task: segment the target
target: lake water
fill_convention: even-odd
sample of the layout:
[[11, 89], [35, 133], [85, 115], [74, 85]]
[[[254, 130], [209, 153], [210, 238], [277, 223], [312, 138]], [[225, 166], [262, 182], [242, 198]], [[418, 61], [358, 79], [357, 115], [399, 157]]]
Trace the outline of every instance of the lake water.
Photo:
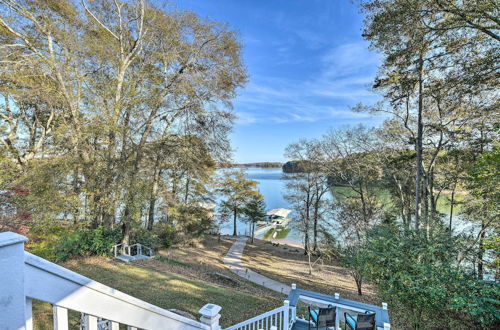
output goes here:
[[[248, 168], [246, 171], [246, 177], [258, 182], [258, 189], [264, 197], [266, 205], [266, 210], [277, 208], [285, 208], [292, 209], [284, 197], [286, 193], [286, 180], [282, 178], [284, 175], [281, 168]], [[303, 244], [303, 236], [298, 230], [294, 228], [294, 213], [292, 212], [289, 216], [292, 220], [287, 229], [280, 230], [275, 232], [274, 230], [255, 236], [258, 238], [271, 239], [276, 232], [276, 234], [273, 240], [281, 240], [292, 243]], [[474, 232], [478, 230], [469, 222], [463, 220], [459, 214], [454, 215], [454, 232]], [[248, 235], [251, 231], [248, 223], [241, 221], [237, 221], [237, 232], [241, 235]], [[232, 220], [225, 224], [221, 229], [222, 234], [233, 234], [233, 224]], [[438, 204], [438, 210], [444, 214], [449, 214], [449, 205], [442, 199]], [[331, 227], [334, 231], [334, 219], [333, 222]]]
[[[248, 168], [246, 171], [246, 178], [258, 181], [258, 189], [264, 197], [266, 205], [266, 210], [277, 208], [286, 208], [291, 209], [284, 197], [286, 190], [286, 182], [282, 179], [283, 173], [281, 168]], [[302, 238], [298, 230], [293, 229], [293, 225], [289, 225], [288, 229], [279, 231], [276, 236], [277, 238], [294, 243], [302, 243]], [[238, 220], [237, 225], [237, 232], [242, 235], [247, 234], [250, 232], [249, 224]], [[230, 223], [225, 224], [222, 229], [222, 234], [233, 234], [233, 224], [231, 220]], [[259, 238], [269, 238], [274, 234], [273, 230], [272, 232], [263, 233], [255, 237]], [[288, 217], [293, 218], [293, 213]]]

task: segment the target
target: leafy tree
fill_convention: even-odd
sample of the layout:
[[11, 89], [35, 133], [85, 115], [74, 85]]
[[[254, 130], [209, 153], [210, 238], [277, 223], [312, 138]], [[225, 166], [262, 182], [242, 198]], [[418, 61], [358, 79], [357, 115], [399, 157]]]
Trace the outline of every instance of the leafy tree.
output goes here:
[[371, 260], [368, 259], [368, 255], [365, 249], [360, 245], [356, 246], [350, 246], [345, 248], [341, 253], [341, 260], [343, 264], [349, 269], [350, 273], [354, 280], [356, 284], [358, 295], [362, 296], [362, 288], [363, 280], [367, 271], [366, 272], [366, 268], [369, 267]]
[[374, 48], [383, 53], [383, 63], [373, 86], [385, 97], [384, 103], [371, 109], [391, 114], [390, 122], [400, 127], [407, 145], [412, 146], [416, 153], [415, 184], [415, 226], [419, 228], [421, 217], [425, 220], [426, 230], [430, 236], [432, 221], [436, 220], [434, 188], [434, 176], [437, 157], [448, 143], [461, 144], [459, 139], [470, 132], [479, 133], [474, 127], [490, 122], [491, 116], [499, 111], [493, 96], [500, 80], [493, 74], [496, 62], [500, 56], [497, 37], [495, 33], [498, 22], [491, 20], [495, 15], [495, 5], [490, 1], [469, 2], [432, 0], [417, 1], [395, 0], [362, 1], [362, 7], [366, 15], [364, 34]]
[[[59, 204], [59, 213], [77, 221], [88, 221], [94, 229], [101, 225], [112, 227], [120, 223], [124, 242], [128, 241], [134, 225], [144, 222], [151, 228], [158, 210], [167, 210], [159, 203], [168, 204], [167, 187], [176, 186], [174, 200], [188, 202], [207, 192], [208, 177], [213, 171], [215, 161], [226, 158], [230, 151], [228, 135], [234, 117], [230, 109], [235, 90], [246, 82], [245, 69], [241, 60], [241, 47], [236, 34], [225, 25], [200, 17], [188, 11], [159, 8], [147, 0], [110, 2], [105, 0], [83, 1], [1, 0], [0, 5], [0, 55], [3, 59], [0, 64], [0, 142], [6, 148], [8, 159], [2, 165], [24, 168], [19, 176], [7, 178], [11, 187], [36, 175], [40, 159], [64, 170], [53, 184], [61, 195], [71, 196], [72, 203]], [[48, 194], [36, 196], [37, 189], [30, 189], [32, 200], [38, 199], [38, 205], [51, 205]], [[197, 166], [193, 159], [203, 160]]]
[[[485, 254], [485, 242], [489, 241], [494, 243], [494, 237], [498, 236], [499, 226], [498, 219], [500, 215], [500, 210], [498, 205], [498, 201], [500, 197], [500, 162], [500, 148], [497, 142], [491, 151], [485, 151], [469, 169], [468, 174], [468, 187], [471, 194], [466, 201], [465, 212], [466, 217], [476, 220], [480, 223], [480, 228], [478, 233], [466, 251], [474, 250], [474, 246], [478, 243], [477, 254], [477, 273], [479, 278], [482, 279], [484, 274]], [[487, 240], [488, 230], [493, 239]]]
[[[317, 252], [318, 247], [318, 240], [321, 222], [324, 222], [328, 209], [328, 203], [327, 194], [330, 189], [327, 176], [322, 168], [323, 156], [319, 141], [302, 139], [299, 142], [288, 145], [285, 152], [285, 156], [300, 164], [300, 168], [286, 175], [287, 183], [287, 193], [285, 197], [297, 214], [299, 229], [304, 234], [304, 253], [310, 256], [311, 251]], [[310, 246], [310, 236], [312, 230], [312, 249]]]
[[243, 214], [245, 210], [245, 208], [252, 199], [257, 198], [262, 198], [259, 192], [254, 189], [258, 184], [255, 180], [246, 179], [244, 170], [229, 170], [224, 172], [224, 174], [219, 183], [218, 191], [222, 195], [223, 199], [221, 203], [222, 207], [229, 211], [233, 214], [233, 236], [237, 236], [237, 221], [238, 215]]
[[367, 230], [379, 219], [382, 209], [381, 203], [378, 198], [377, 185], [381, 178], [380, 164], [378, 154], [376, 150], [376, 137], [373, 130], [360, 126], [359, 127], [330, 130], [321, 141], [322, 149], [325, 155], [324, 172], [329, 175], [331, 183], [344, 188], [338, 191], [334, 190], [335, 198], [333, 205], [343, 237], [346, 242], [351, 242], [355, 245], [362, 241]]
[[243, 212], [247, 220], [251, 225], [251, 233], [252, 243], [254, 242], [255, 230], [255, 224], [260, 221], [265, 221], [267, 216], [266, 215], [266, 205], [263, 199], [263, 196], [253, 196], [244, 208]]

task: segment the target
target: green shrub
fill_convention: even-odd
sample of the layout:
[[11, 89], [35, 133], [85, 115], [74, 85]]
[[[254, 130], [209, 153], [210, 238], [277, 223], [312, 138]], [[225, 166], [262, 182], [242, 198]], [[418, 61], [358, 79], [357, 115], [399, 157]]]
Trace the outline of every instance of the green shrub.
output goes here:
[[162, 246], [161, 239], [159, 238], [150, 231], [142, 227], [138, 227], [133, 229], [131, 233], [130, 244], [140, 243], [141, 244], [156, 250]]
[[185, 206], [181, 206], [170, 208], [169, 218], [169, 222], [161, 222], [155, 225], [154, 233], [159, 239], [160, 245], [167, 248], [176, 244], [187, 244], [198, 238], [213, 226], [213, 220], [207, 210], [200, 207], [183, 205]]
[[53, 261], [57, 260], [56, 249], [62, 237], [66, 237], [72, 233], [80, 231], [85, 229], [80, 225], [75, 225], [65, 221], [52, 219], [52, 220], [34, 222], [27, 235], [29, 239], [26, 245], [27, 250], [32, 253], [45, 259]]
[[155, 227], [155, 233], [159, 240], [159, 244], [163, 247], [168, 248], [172, 246], [172, 245], [176, 243], [176, 239], [177, 233], [174, 226], [169, 222], [164, 222], [157, 224]]
[[106, 255], [110, 253], [113, 245], [117, 244], [120, 240], [121, 234], [118, 229], [111, 229], [101, 226], [100, 226], [93, 230], [83, 230], [61, 237], [58, 241], [55, 248], [55, 257], [56, 261], [63, 261], [72, 257], [88, 255]]
[[431, 238], [427, 238], [425, 231], [412, 230], [404, 231], [392, 226], [377, 226], [369, 232], [364, 252], [366, 258], [359, 260], [364, 264], [361, 268], [376, 286], [382, 298], [394, 306], [399, 306], [399, 313], [406, 324], [415, 329], [448, 329], [459, 328], [466, 323], [470, 329], [490, 329], [500, 322], [498, 310], [500, 306], [500, 284], [493, 282], [489, 283], [475, 278], [457, 266], [457, 237], [452, 237], [446, 232], [434, 232]]

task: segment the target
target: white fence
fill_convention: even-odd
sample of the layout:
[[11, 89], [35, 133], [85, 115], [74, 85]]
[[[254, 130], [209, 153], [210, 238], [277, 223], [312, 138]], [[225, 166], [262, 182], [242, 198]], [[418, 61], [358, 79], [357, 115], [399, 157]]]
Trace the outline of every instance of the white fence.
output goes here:
[[220, 306], [207, 304], [200, 310], [201, 322], [195, 321], [150, 304], [97, 282], [36, 256], [24, 251], [24, 245], [25, 237], [11, 232], [0, 233], [0, 330], [9, 330], [32, 329], [32, 300], [35, 299], [53, 304], [54, 329], [61, 330], [68, 330], [68, 310], [74, 310], [83, 313], [87, 319], [89, 330], [97, 330], [98, 319], [111, 320], [111, 329], [118, 329], [119, 324], [126, 324], [129, 328], [187, 330], [197, 329], [212, 330], [219, 330]]
[[262, 329], [269, 330], [288, 330], [290, 323], [290, 308], [288, 300], [285, 300], [284, 305], [275, 309], [260, 315], [237, 324], [227, 328], [224, 330], [258, 330]]

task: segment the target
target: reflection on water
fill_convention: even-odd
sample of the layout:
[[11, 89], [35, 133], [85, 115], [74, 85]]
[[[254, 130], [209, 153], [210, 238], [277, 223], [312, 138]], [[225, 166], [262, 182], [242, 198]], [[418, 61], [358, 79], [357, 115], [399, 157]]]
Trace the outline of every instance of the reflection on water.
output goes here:
[[263, 236], [263, 239], [267, 240], [272, 239], [285, 239], [290, 232], [292, 230], [289, 228], [282, 228], [280, 229], [271, 229], [266, 232]]

